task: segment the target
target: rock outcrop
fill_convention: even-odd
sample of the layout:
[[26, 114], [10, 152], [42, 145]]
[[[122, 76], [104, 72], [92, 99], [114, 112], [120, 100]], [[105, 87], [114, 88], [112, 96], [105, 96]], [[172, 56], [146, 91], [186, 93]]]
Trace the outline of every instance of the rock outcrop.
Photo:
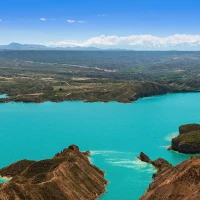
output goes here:
[[56, 154], [54, 158], [40, 161], [34, 161], [22, 160], [0, 170], [0, 176], [13, 177], [8, 183], [0, 184], [0, 200], [42, 200], [46, 199], [51, 200], [92, 200], [97, 198], [105, 192], [105, 187], [107, 182], [104, 178], [104, 172], [99, 169], [90, 163], [87, 156], [89, 152], [84, 153], [80, 152], [78, 146], [72, 145], [68, 149], [64, 149], [61, 153]]
[[200, 125], [198, 124], [187, 124], [189, 125], [184, 125], [180, 126], [179, 131], [180, 135], [175, 138], [172, 139], [172, 145], [170, 149], [177, 151], [181, 153], [193, 154], [200, 153]]
[[144, 153], [142, 152], [141, 151], [140, 156], [136, 157], [142, 161], [147, 163], [152, 164], [152, 160]]
[[186, 161], [185, 161], [174, 167], [169, 168], [169, 169], [162, 173], [161, 173], [155, 177], [154, 178], [154, 182], [151, 183], [148, 190], [146, 194], [141, 197], [140, 200], [191, 200], [195, 200], [200, 199], [200, 158], [196, 157], [191, 157], [191, 158]]
[[166, 160], [161, 158], [159, 158], [156, 160], [152, 161], [145, 153], [141, 152], [140, 155], [141, 156], [136, 157], [139, 159], [144, 162], [148, 163], [152, 165], [156, 168], [157, 172], [157, 173], [153, 175], [153, 179], [154, 178], [158, 175], [168, 170], [169, 168], [170, 170], [173, 166]]

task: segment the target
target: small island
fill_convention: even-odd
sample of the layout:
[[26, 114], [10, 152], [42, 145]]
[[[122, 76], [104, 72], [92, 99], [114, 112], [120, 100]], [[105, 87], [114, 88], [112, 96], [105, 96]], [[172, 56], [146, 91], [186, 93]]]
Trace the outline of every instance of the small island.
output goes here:
[[61, 152], [56, 154], [52, 159], [48, 159], [39, 161], [22, 160], [2, 169], [0, 169], [0, 177], [7, 177], [12, 178], [8, 182], [0, 184], [0, 199], [5, 199], [9, 200], [18, 199], [36, 200], [42, 199], [55, 200], [65, 200], [69, 199], [74, 200], [80, 199], [85, 200], [92, 200], [96, 199], [101, 195], [105, 193], [105, 189], [107, 182], [104, 178], [104, 172], [99, 169], [95, 166], [90, 163], [88, 158], [89, 154], [89, 151], [85, 152], [80, 152], [78, 147], [76, 145], [72, 145], [65, 149]]
[[169, 150], [172, 150], [177, 151], [181, 153], [192, 154], [196, 154], [200, 153], [200, 124], [187, 124], [179, 127], [179, 135], [176, 137], [172, 139], [172, 144]]

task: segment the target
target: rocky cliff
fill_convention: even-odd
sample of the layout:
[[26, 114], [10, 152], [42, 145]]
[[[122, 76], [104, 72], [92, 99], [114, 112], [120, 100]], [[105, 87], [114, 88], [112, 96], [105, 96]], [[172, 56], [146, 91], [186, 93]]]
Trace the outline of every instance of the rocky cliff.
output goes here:
[[168, 161], [162, 158], [158, 158], [158, 159], [153, 161], [153, 160], [150, 159], [145, 153], [141, 152], [140, 155], [139, 157], [138, 155], [138, 159], [139, 159], [144, 162], [148, 163], [155, 167], [157, 171], [157, 173], [153, 175], [153, 178], [155, 178], [155, 177], [173, 167]]
[[186, 161], [185, 161], [174, 167], [172, 167], [165, 171], [154, 177], [154, 182], [151, 183], [148, 190], [146, 194], [141, 197], [140, 200], [191, 200], [195, 200], [200, 199], [200, 158], [196, 157], [191, 157], [191, 158]]
[[7, 167], [0, 170], [0, 176], [13, 177], [8, 183], [0, 184], [0, 200], [60, 200], [92, 200], [97, 198], [105, 192], [105, 187], [107, 182], [104, 178], [104, 172], [99, 169], [90, 163], [88, 157], [89, 152], [82, 153], [77, 146], [73, 145], [66, 149], [64, 149], [61, 153], [56, 154], [54, 158], [40, 161], [32, 161], [24, 160], [14, 163]]
[[188, 125], [184, 125], [180, 126], [179, 131], [180, 135], [175, 138], [172, 139], [172, 144], [171, 149], [179, 152], [184, 153], [193, 154], [200, 153], [200, 125], [198, 124], [186, 124]]

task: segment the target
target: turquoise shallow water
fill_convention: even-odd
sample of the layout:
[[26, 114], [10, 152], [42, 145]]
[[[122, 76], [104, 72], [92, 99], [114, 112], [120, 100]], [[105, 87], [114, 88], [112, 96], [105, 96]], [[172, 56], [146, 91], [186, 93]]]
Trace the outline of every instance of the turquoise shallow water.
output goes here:
[[0, 176], [0, 183], [4, 183], [9, 181], [9, 179], [7, 178], [1, 178]]
[[0, 94], [0, 99], [7, 98], [7, 95], [5, 94]]
[[41, 104], [28, 104], [16, 103], [0, 104], [0, 119], [1, 123], [0, 128], [0, 159], [0, 167], [5, 166], [15, 161], [26, 158], [35, 160], [50, 158], [55, 154], [71, 144], [77, 144], [83, 150], [91, 150], [92, 154], [91, 161], [106, 172], [106, 177], [109, 182], [106, 194], [99, 199], [104, 200], [137, 200], [145, 191], [152, 179], [151, 178], [154, 169], [150, 166], [137, 160], [136, 157], [142, 151], [146, 152], [153, 160], [161, 156], [174, 164], [176, 164], [188, 158], [188, 155], [180, 154], [165, 150], [166, 146], [170, 145], [170, 139], [177, 134], [179, 125], [186, 123], [200, 123], [200, 108], [199, 104], [200, 100], [200, 93], [190, 93], [186, 94], [173, 94], [141, 99], [131, 104], [120, 104], [115, 102], [105, 103], [94, 103], [72, 102], [54, 103], [48, 102]]

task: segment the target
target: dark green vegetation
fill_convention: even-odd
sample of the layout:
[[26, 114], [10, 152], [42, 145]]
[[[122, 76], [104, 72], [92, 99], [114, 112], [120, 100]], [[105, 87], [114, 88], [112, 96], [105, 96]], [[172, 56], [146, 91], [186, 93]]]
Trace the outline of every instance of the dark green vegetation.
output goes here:
[[200, 153], [200, 125], [198, 124], [187, 124], [189, 125], [184, 125], [179, 128], [180, 133], [177, 137], [172, 139], [172, 146], [171, 148], [176, 151], [178, 151], [182, 153], [186, 153], [191, 154]]
[[68, 199], [75, 200], [79, 199], [86, 200], [92, 200], [96, 199], [105, 192], [105, 187], [107, 182], [104, 178], [104, 172], [99, 169], [95, 166], [90, 163], [87, 157], [89, 152], [80, 152], [78, 147], [72, 144], [70, 147], [57, 154], [56, 154], [54, 158], [40, 161], [34, 161], [22, 160], [0, 170], [0, 175], [3, 176], [12, 177], [8, 182], [4, 184], [0, 184], [0, 199], [3, 200], [5, 199], [10, 200], [16, 199], [25, 200], [39, 200], [43, 199], [52, 200], [63, 200]]
[[187, 133], [193, 131], [200, 130], [200, 124], [185, 124], [187, 125], [183, 125], [179, 127], [179, 133], [182, 134]]
[[200, 91], [200, 67], [200, 52], [178, 52], [174, 51], [166, 52], [147, 52], [125, 51], [34, 51], [36, 50], [23, 51], [5, 50], [0, 52], [0, 93], [4, 93], [8, 94], [9, 98], [0, 100], [2, 102], [14, 101], [33, 102], [41, 102], [49, 100], [56, 102], [67, 100], [99, 101], [108, 102], [106, 101], [130, 102], [136, 100], [141, 97], [177, 92]]

